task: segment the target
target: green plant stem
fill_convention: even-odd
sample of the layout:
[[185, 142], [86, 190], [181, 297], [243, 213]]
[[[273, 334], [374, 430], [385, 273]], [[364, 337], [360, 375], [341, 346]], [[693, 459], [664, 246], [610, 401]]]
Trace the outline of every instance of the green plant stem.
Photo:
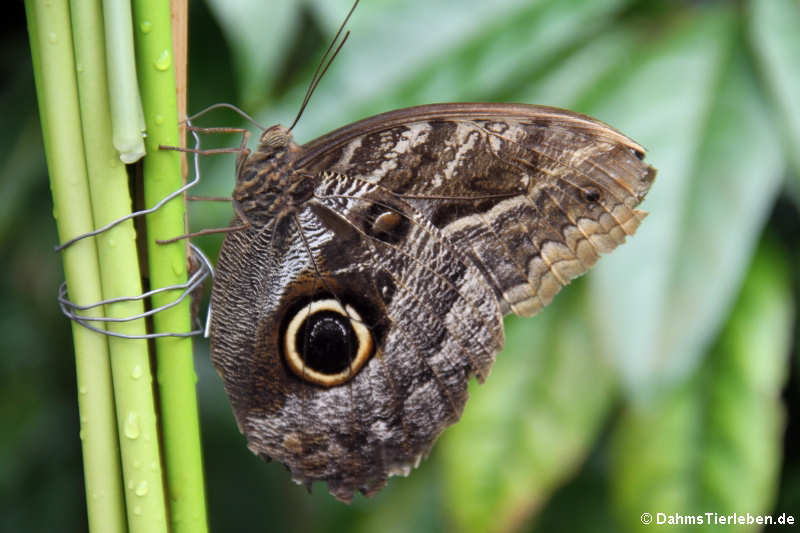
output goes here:
[[120, 153], [120, 159], [126, 163], [132, 163], [144, 157], [145, 151], [142, 134], [145, 128], [135, 64], [130, 0], [103, 0], [103, 10], [109, 84], [111, 88], [110, 102], [113, 119], [113, 144]]
[[[93, 229], [80, 124], [69, 14], [66, 0], [25, 0], [43, 136], [59, 237], [62, 242]], [[126, 529], [108, 349], [106, 337], [72, 322], [75, 356], [88, 520], [91, 531], [122, 532]], [[70, 299], [79, 304], [89, 304], [102, 299], [95, 243], [91, 240], [82, 240], [62, 252], [65, 273]], [[102, 311], [97, 309], [86, 314], [99, 317]]]
[[[147, 340], [109, 337], [108, 341], [110, 349], [120, 435], [129, 527], [131, 532], [155, 532], [167, 530], [167, 522], [150, 364]], [[102, 226], [131, 212], [127, 173], [112, 142], [112, 129], [104, 52], [103, 21], [100, 0], [84, 0], [71, 3], [76, 58], [79, 68], [78, 85], [90, 191], [95, 226]], [[133, 222], [129, 220], [96, 236], [103, 295], [104, 299], [138, 295], [142, 292]], [[141, 314], [145, 308], [141, 301], [125, 301], [106, 306], [106, 316], [127, 317]], [[110, 323], [107, 329], [129, 335], [142, 335], [147, 332], [144, 318], [133, 321]]]
[[[167, 337], [156, 340], [163, 441], [172, 532], [202, 532], [207, 530], [200, 435], [191, 339]], [[168, 2], [149, 0], [135, 0], [133, 5], [138, 67], [148, 135], [146, 141], [147, 155], [144, 160], [144, 179], [145, 205], [150, 207], [182, 185], [181, 161], [179, 152], [158, 150], [159, 145], [177, 145], [179, 141], [175, 74], [173, 60], [170, 12]], [[179, 197], [147, 217], [149, 270], [152, 287], [161, 287], [186, 282], [186, 245], [183, 241], [163, 246], [155, 242], [159, 239], [167, 239], [184, 234], [184, 204]], [[155, 332], [185, 332], [191, 330], [190, 303], [186, 298], [181, 304], [154, 315]], [[177, 295], [175, 290], [153, 296], [153, 306], [172, 302]]]

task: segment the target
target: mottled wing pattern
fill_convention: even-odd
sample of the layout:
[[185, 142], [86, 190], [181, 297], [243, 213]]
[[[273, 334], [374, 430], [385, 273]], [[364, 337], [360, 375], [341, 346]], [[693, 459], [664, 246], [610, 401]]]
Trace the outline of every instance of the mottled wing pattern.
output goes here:
[[[503, 342], [502, 314], [532, 315], [549, 302], [560, 288], [633, 233], [645, 214], [635, 209], [651, 185], [655, 171], [641, 160], [643, 149], [622, 135], [591, 118], [559, 110], [525, 105], [443, 104], [396, 111], [349, 125], [304, 146], [287, 175], [307, 177], [314, 193], [290, 214], [273, 219], [266, 225], [228, 234], [221, 250], [212, 300], [212, 357], [224, 378], [241, 429], [254, 453], [285, 463], [297, 482], [327, 481], [330, 492], [347, 502], [357, 489], [370, 496], [384, 486], [389, 475], [407, 473], [428, 451], [441, 431], [461, 416], [471, 375], [484, 380]], [[355, 375], [339, 386], [322, 387], [299, 378], [288, 369], [280, 350], [287, 319], [320, 294], [356, 308], [375, 340], [376, 352]]]
[[[426, 455], [442, 430], [459, 419], [467, 397], [467, 382], [473, 374], [483, 381], [503, 343], [502, 315], [495, 297], [479, 269], [415, 209], [375, 184], [327, 173], [317, 186], [316, 195], [294, 218], [262, 228], [228, 234], [220, 254], [213, 296], [212, 355], [223, 376], [240, 426], [253, 453], [285, 463], [297, 482], [326, 481], [332, 494], [348, 502], [356, 489], [370, 496], [383, 487], [391, 474], [406, 474]], [[359, 310], [379, 346], [367, 365], [344, 385], [326, 389], [298, 379], [288, 370], [279, 350], [284, 321], [307, 296], [328, 293]], [[382, 231], [377, 219], [388, 210], [400, 214], [402, 222], [389, 231]]]
[[375, 183], [404, 198], [454, 244], [473, 257], [496, 292], [503, 311], [528, 316], [540, 311], [565, 284], [591, 267], [602, 253], [608, 253], [634, 233], [646, 213], [635, 209], [649, 190], [656, 171], [642, 160], [644, 152], [640, 146], [608, 126], [586, 116], [553, 108], [514, 104], [439, 104], [386, 113], [345, 127], [308, 144], [298, 167], [311, 172], [332, 171]]

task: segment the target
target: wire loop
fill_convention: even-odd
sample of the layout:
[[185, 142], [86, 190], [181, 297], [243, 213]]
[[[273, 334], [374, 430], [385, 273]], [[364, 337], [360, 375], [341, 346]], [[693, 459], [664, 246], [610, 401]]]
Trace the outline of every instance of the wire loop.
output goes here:
[[[182, 301], [196, 289], [201, 286], [206, 279], [213, 278], [213, 268], [210, 262], [200, 249], [190, 243], [191, 250], [194, 256], [200, 258], [201, 268], [197, 271], [184, 283], [158, 288], [136, 296], [112, 298], [86, 305], [80, 305], [70, 301], [67, 297], [66, 282], [62, 282], [59, 287], [57, 299], [63, 314], [72, 320], [93, 331], [115, 337], [131, 339], [147, 339], [171, 336], [176, 337], [184, 337], [205, 334], [208, 325], [188, 332], [153, 333], [138, 335], [133, 335], [120, 333], [94, 326], [90, 322], [112, 323], [127, 322], [151, 316], [161, 311], [173, 307]], [[175, 290], [182, 290], [181, 294], [173, 301], [158, 307], [127, 317], [92, 317], [80, 314], [79, 311], [85, 311], [106, 305], [120, 302], [142, 300], [155, 294]]]
[[[59, 286], [57, 300], [63, 314], [79, 324], [93, 331], [110, 336], [129, 339], [149, 339], [163, 337], [188, 337], [202, 334], [207, 338], [211, 314], [211, 308], [209, 303], [205, 326], [188, 332], [172, 332], [132, 335], [114, 332], [91, 323], [113, 323], [126, 322], [148, 317], [178, 304], [199, 287], [209, 278], [213, 279], [214, 273], [212, 264], [202, 251], [190, 242], [191, 256], [200, 260], [200, 268], [184, 283], [154, 289], [140, 295], [107, 299], [87, 305], [76, 304], [67, 298], [66, 281]], [[102, 306], [119, 302], [143, 300], [159, 293], [178, 290], [182, 291], [176, 299], [164, 305], [127, 317], [91, 317], [79, 313]], [[200, 178], [199, 163], [199, 155], [195, 152], [193, 161], [194, 179], [168, 195], [150, 208], [134, 212], [119, 218], [95, 230], [82, 234], [55, 247], [55, 251], [59, 252], [76, 242], [85, 238], [98, 235], [129, 219], [154, 212], [198, 183]], [[195, 140], [195, 149], [200, 150], [200, 139], [196, 132], [190, 130]], [[188, 118], [185, 123], [191, 128], [191, 122]]]

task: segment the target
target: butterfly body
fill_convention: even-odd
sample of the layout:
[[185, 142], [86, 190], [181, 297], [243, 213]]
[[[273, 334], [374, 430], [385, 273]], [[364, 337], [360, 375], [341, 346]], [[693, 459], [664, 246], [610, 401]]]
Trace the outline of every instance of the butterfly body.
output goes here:
[[651, 186], [656, 171], [642, 161], [643, 149], [603, 123], [568, 111], [520, 104], [438, 104], [394, 111], [351, 124], [300, 147], [283, 126], [266, 129], [257, 150], [239, 159], [234, 199], [236, 218], [248, 228], [228, 234], [221, 250], [212, 297], [212, 359], [223, 377], [239, 426], [255, 454], [285, 463], [297, 482], [327, 481], [330, 492], [346, 502], [356, 489], [370, 496], [384, 486], [389, 475], [406, 474], [426, 455], [442, 430], [459, 419], [467, 398], [467, 382], [473, 375], [483, 382], [503, 344], [502, 316], [511, 312], [526, 316], [537, 313], [566, 284], [633, 233], [645, 214], [635, 209]]
[[276, 125], [266, 130], [261, 136], [259, 146], [253, 154], [245, 150], [237, 163], [237, 181], [233, 195], [233, 206], [240, 219], [252, 226], [259, 227], [294, 210], [308, 200], [313, 189], [313, 179], [293, 172], [295, 159], [303, 150], [294, 142], [286, 127]]

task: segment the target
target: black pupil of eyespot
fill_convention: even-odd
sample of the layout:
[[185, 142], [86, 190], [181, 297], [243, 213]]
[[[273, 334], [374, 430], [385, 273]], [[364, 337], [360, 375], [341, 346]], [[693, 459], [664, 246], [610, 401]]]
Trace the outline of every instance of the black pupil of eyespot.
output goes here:
[[357, 340], [355, 334], [348, 318], [338, 313], [330, 311], [323, 311], [314, 314], [307, 318], [297, 332], [296, 346], [299, 354], [304, 363], [311, 369], [324, 374], [335, 374], [346, 370], [355, 357], [357, 349]]

